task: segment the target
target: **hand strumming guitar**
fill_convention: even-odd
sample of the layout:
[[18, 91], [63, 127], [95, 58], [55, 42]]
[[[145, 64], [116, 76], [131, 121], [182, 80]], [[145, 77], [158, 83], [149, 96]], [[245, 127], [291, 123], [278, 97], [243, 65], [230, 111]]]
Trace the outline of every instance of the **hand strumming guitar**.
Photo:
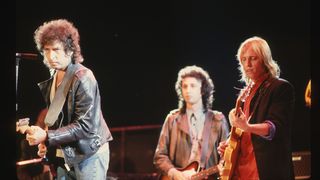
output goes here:
[[196, 171], [193, 169], [186, 170], [184, 171], [180, 171], [175, 168], [171, 168], [168, 172], [168, 177], [173, 180], [190, 180], [192, 176], [192, 175], [196, 174]]
[[179, 179], [184, 180], [185, 178], [181, 171], [179, 171], [175, 168], [171, 168], [168, 172], [168, 177], [172, 180], [177, 180]]
[[224, 156], [225, 149], [226, 149], [228, 145], [228, 141], [227, 140], [225, 141], [221, 141], [219, 144], [218, 149], [217, 147], [218, 153], [222, 159], [223, 155]]
[[38, 145], [38, 153], [37, 151], [38, 156], [43, 158], [43, 162], [45, 163], [49, 163], [46, 161], [50, 161], [46, 158], [47, 148], [44, 143], [45, 139], [46, 139], [47, 135], [46, 131], [41, 128], [42, 127], [36, 126], [31, 126], [32, 133], [27, 133], [26, 138], [30, 146], [37, 145]]

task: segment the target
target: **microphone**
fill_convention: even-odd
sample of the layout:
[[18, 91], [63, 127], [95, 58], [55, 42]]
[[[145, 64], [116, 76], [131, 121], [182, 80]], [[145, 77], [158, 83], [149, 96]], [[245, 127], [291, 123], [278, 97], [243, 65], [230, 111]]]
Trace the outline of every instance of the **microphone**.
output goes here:
[[30, 60], [38, 60], [38, 54], [30, 53], [16, 53], [16, 58], [18, 58]]

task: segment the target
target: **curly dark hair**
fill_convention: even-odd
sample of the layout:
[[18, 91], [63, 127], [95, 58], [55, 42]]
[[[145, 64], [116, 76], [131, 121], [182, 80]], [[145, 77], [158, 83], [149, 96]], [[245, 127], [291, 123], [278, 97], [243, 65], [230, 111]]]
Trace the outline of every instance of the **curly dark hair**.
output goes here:
[[54, 20], [43, 23], [44, 24], [39, 27], [38, 27], [34, 33], [34, 40], [38, 49], [41, 54], [43, 50], [43, 48], [46, 44], [50, 44], [56, 41], [58, 41], [62, 43], [64, 47], [64, 51], [67, 52], [71, 51], [73, 54], [72, 62], [75, 63], [81, 63], [83, 62], [83, 58], [81, 54], [81, 49], [79, 44], [80, 38], [77, 28], [72, 23], [65, 19], [56, 19], [58, 20]]
[[213, 94], [214, 92], [214, 85], [208, 73], [200, 67], [194, 65], [192, 66], [187, 66], [182, 69], [179, 71], [177, 80], [175, 84], [175, 89], [177, 93], [179, 100], [179, 106], [178, 104], [181, 113], [185, 113], [186, 111], [186, 103], [182, 95], [182, 80], [187, 77], [193, 77], [201, 81], [201, 86], [202, 100], [204, 108], [205, 113], [207, 110], [212, 108], [212, 104], [214, 100]]

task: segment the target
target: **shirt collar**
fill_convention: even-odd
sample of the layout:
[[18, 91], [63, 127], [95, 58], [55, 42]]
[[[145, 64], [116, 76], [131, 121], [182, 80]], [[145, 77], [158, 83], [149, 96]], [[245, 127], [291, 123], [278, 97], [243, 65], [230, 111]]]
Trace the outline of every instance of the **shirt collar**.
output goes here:
[[188, 109], [187, 108], [186, 113], [189, 121], [191, 119], [191, 115], [194, 114], [194, 115], [197, 120], [201, 120], [204, 114], [204, 110], [202, 108], [194, 111], [190, 109]]

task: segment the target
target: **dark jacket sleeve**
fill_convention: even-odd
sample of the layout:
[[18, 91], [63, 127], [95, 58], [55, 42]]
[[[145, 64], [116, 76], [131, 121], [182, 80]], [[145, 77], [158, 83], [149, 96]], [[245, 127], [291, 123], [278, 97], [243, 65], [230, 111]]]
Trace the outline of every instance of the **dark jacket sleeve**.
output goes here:
[[293, 179], [292, 151], [291, 150], [291, 133], [294, 104], [295, 99], [294, 96], [294, 88], [288, 81], [281, 79], [276, 79], [271, 84], [261, 95], [261, 99], [252, 117], [254, 123], [261, 123], [267, 120], [271, 121], [275, 126], [275, 134], [273, 138], [269, 140], [257, 135], [252, 135], [252, 141], [260, 179]]

